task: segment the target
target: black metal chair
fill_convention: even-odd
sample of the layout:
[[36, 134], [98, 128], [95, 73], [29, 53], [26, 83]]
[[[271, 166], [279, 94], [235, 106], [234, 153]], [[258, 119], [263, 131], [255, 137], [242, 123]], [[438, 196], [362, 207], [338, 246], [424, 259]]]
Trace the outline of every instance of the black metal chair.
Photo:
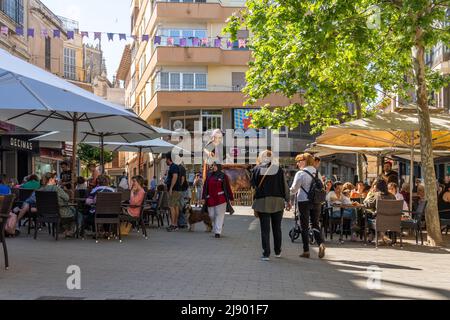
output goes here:
[[57, 192], [41, 191], [36, 191], [36, 203], [37, 213], [34, 220], [35, 226], [34, 239], [37, 239], [38, 228], [38, 224], [43, 223], [48, 224], [48, 230], [51, 235], [58, 241], [60, 222], [61, 224], [60, 208], [58, 200], [58, 196]]
[[0, 242], [2, 243], [4, 254], [5, 265], [5, 269], [8, 270], [9, 266], [8, 252], [7, 249], [5, 233], [5, 224], [6, 224], [14, 202], [15, 196], [16, 195], [8, 195], [6, 196], [0, 196]]
[[[347, 238], [350, 233], [351, 236], [351, 219], [345, 218], [341, 219], [340, 217], [333, 217], [333, 207], [329, 206], [325, 206], [323, 209], [323, 225], [325, 237], [327, 240], [329, 232], [330, 236], [330, 240], [333, 240], [333, 234], [337, 232], [337, 227], [343, 228], [343, 233]], [[345, 226], [350, 226], [346, 230]]]
[[112, 226], [116, 226], [117, 233], [120, 241], [121, 243], [122, 241], [120, 230], [120, 216], [122, 213], [122, 193], [103, 193], [98, 193], [97, 196], [95, 208], [95, 229], [96, 243], [100, 242], [99, 241], [98, 224], [104, 224]]
[[426, 210], [427, 206], [427, 201], [423, 200], [425, 201], [419, 201], [416, 211], [402, 211], [403, 213], [407, 213], [411, 215], [411, 219], [401, 221], [401, 231], [403, 232], [404, 229], [414, 230], [416, 239], [416, 244], [418, 244], [419, 234], [421, 241], [421, 245], [423, 245], [422, 222], [425, 215]]
[[402, 234], [401, 224], [403, 204], [403, 200], [378, 200], [377, 205], [375, 223], [376, 248], [378, 248], [378, 232], [389, 232], [398, 233], [400, 236], [400, 246], [403, 247]]

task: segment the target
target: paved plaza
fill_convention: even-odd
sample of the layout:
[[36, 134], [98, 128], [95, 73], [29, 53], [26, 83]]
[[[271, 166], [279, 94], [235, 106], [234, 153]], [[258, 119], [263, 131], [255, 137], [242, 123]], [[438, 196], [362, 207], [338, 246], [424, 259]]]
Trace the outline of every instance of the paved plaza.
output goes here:
[[[239, 208], [234, 216], [226, 216], [224, 237], [218, 240], [204, 232], [204, 227], [198, 224], [195, 233], [184, 231], [169, 233], [162, 229], [149, 229], [149, 241], [135, 233], [125, 238], [122, 244], [117, 241], [104, 241], [96, 244], [94, 240], [52, 240], [45, 231], [41, 232], [37, 241], [23, 234], [19, 238], [7, 240], [10, 256], [10, 271], [0, 270], [0, 299], [152, 299], [203, 300], [232, 299], [236, 300], [327, 299], [450, 299], [450, 250], [417, 246], [410, 241], [404, 249], [383, 247], [377, 250], [372, 246], [367, 247], [360, 243], [345, 242], [342, 246], [334, 242], [328, 244], [327, 258], [319, 261], [315, 247], [312, 260], [300, 260], [301, 243], [291, 243], [287, 234], [293, 223], [292, 216], [288, 213], [283, 225], [284, 237], [284, 248], [282, 260], [273, 258], [270, 262], [261, 262], [259, 223], [248, 208]], [[66, 271], [69, 265], [78, 265], [81, 270], [81, 290], [68, 290], [66, 284], [67, 276]], [[375, 281], [368, 280], [370, 266], [378, 266], [382, 271], [375, 274]], [[3, 267], [3, 256], [0, 261]]]

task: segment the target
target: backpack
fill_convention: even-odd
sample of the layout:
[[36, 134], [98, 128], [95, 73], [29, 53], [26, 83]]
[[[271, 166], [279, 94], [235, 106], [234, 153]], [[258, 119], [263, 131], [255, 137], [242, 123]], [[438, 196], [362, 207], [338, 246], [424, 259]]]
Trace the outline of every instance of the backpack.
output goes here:
[[318, 177], [318, 174], [315, 176], [306, 170], [303, 171], [307, 173], [307, 174], [311, 176], [312, 178], [311, 186], [309, 192], [307, 191], [302, 187], [303, 191], [307, 194], [308, 200], [309, 201], [313, 204], [319, 205], [320, 204], [324, 203], [326, 200], [326, 191], [324, 190], [324, 186], [322, 182]]

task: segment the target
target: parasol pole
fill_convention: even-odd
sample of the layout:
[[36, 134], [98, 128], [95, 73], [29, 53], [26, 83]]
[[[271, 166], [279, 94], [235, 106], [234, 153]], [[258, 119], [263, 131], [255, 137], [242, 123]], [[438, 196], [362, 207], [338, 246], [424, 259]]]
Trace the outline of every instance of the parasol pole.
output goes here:
[[141, 164], [142, 152], [143, 149], [141, 145], [139, 148], [138, 163], [139, 168], [138, 172], [139, 170], [139, 175], [142, 176], [141, 168], [142, 162]]
[[414, 163], [414, 151], [415, 147], [414, 142], [414, 131], [411, 131], [411, 151], [410, 170], [410, 193], [409, 206], [409, 210], [412, 211], [413, 197], [413, 187]]
[[104, 136], [102, 132], [100, 135], [100, 159], [101, 171], [102, 175], [105, 174], [105, 170], [104, 149]]
[[75, 199], [76, 182], [76, 166], [77, 146], [77, 137], [78, 125], [78, 121], [77, 116], [78, 118], [78, 113], [76, 112], [74, 113], [73, 122], [73, 137], [72, 141], [73, 145], [72, 152], [71, 173], [71, 177], [72, 187], [71, 194], [72, 200]]

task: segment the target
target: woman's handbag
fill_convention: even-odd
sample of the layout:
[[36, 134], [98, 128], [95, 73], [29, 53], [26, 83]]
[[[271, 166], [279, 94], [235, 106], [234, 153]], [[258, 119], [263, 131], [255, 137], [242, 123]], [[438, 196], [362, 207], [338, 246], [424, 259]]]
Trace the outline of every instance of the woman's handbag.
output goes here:
[[132, 227], [132, 224], [128, 222], [124, 222], [120, 224], [120, 232], [121, 236], [128, 236], [131, 231]]
[[[266, 172], [263, 176], [258, 186], [257, 185], [257, 189], [260, 189], [263, 184], [268, 173], [272, 167], [272, 165], [270, 165], [270, 166]], [[257, 218], [259, 218], [259, 211], [258, 213], [255, 209], [254, 214], [254, 216]]]

